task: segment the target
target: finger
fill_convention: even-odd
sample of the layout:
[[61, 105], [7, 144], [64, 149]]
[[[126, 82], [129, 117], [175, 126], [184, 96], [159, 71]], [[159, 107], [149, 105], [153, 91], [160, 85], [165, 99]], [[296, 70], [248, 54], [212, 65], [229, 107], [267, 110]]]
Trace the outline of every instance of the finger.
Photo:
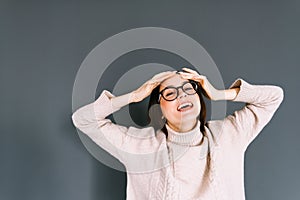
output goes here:
[[161, 72], [153, 76], [155, 77], [164, 76], [164, 75], [176, 73], [176, 71], [164, 71], [166, 72]]
[[200, 75], [186, 74], [181, 74], [181, 76], [183, 79], [192, 80], [193, 80], [202, 84], [204, 80], [205, 82], [206, 78], [207, 77]]
[[180, 75], [181, 77], [186, 78], [192, 78], [193, 76], [193, 78], [197, 75], [193, 74], [184, 72], [181, 72]]
[[183, 69], [182, 67], [183, 70], [194, 74], [198, 74], [198, 72], [194, 70], [184, 67]]
[[160, 82], [176, 74], [176, 71], [171, 72], [162, 74], [159, 74], [159, 76], [153, 77], [153, 81], [158, 82]]
[[196, 75], [190, 74], [180, 74], [181, 76], [181, 78], [188, 80], [192, 80], [197, 81], [200, 79], [195, 76]]
[[185, 73], [181, 72], [180, 75], [182, 77], [191, 77], [196, 75], [189, 73]]
[[145, 84], [150, 86], [151, 89], [153, 89], [159, 85], [165, 80], [174, 75], [175, 74], [169, 74], [162, 77], [156, 78], [150, 80], [146, 83]]
[[194, 74], [189, 73], [185, 72], [180, 72], [180, 75], [185, 77], [190, 76], [188, 77], [202, 78], [204, 79], [206, 77], [204, 75]]

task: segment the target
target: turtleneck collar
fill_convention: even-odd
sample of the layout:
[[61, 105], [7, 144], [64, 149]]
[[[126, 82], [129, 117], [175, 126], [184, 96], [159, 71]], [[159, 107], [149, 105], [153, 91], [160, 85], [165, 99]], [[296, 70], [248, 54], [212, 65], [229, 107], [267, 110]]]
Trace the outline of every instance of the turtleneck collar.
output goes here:
[[166, 128], [168, 132], [168, 141], [169, 141], [176, 144], [187, 146], [195, 146], [200, 144], [202, 140], [203, 136], [200, 130], [200, 122], [198, 119], [196, 126], [191, 130], [187, 132], [182, 133], [178, 132], [175, 131], [168, 126], [168, 124], [166, 124]]

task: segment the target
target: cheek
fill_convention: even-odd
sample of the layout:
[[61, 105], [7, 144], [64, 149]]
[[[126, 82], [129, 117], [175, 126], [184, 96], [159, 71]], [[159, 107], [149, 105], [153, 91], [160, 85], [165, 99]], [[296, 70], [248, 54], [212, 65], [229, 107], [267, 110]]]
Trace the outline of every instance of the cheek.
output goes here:
[[201, 105], [199, 97], [195, 97], [194, 102], [193, 100], [194, 103], [194, 107], [195, 105], [200, 113], [201, 107]]
[[164, 101], [160, 103], [161, 107], [162, 113], [166, 116], [174, 114], [174, 113], [176, 110], [176, 104], [172, 102], [168, 102]]

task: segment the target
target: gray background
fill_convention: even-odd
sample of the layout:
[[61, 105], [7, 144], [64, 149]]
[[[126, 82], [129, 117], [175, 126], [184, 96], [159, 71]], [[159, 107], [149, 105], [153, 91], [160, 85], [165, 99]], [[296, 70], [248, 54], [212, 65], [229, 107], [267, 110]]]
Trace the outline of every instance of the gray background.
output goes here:
[[[71, 121], [72, 107], [72, 90], [75, 77], [81, 63], [88, 53], [102, 41], [111, 36], [128, 29], [149, 26], [170, 28], [184, 33], [198, 41], [209, 53], [217, 65], [227, 87], [239, 76], [252, 83], [281, 85], [285, 92], [285, 99], [273, 118], [247, 150], [245, 160], [245, 184], [247, 200], [295, 200], [300, 198], [300, 174], [299, 143], [300, 137], [298, 128], [299, 120], [299, 108], [296, 102], [299, 97], [298, 69], [300, 46], [299, 10], [300, 1], [191, 1], [187, 2], [157, 1], [27, 1], [1, 0], [0, 5], [0, 83], [1, 93], [0, 104], [1, 108], [0, 133], [0, 199], [52, 200], [57, 199], [68, 200], [125, 199], [126, 174], [107, 167], [92, 157], [83, 146]], [[170, 65], [180, 65], [180, 61], [176, 60], [174, 55], [147, 50], [132, 53], [117, 60], [109, 69], [99, 88], [111, 85], [110, 81], [115, 79], [113, 73], [127, 70], [132, 66], [149, 62], [159, 62]], [[229, 102], [228, 113], [241, 106]]]

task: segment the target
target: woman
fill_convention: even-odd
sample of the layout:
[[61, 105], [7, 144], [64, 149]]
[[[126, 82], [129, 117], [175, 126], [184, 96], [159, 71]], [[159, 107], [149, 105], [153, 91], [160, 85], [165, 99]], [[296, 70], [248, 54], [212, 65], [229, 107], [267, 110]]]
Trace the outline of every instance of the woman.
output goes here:
[[[184, 68], [181, 72], [172, 71], [159, 73], [132, 92], [116, 97], [105, 89], [96, 101], [77, 110], [72, 116], [74, 125], [93, 140], [97, 144], [121, 161], [127, 169], [127, 200], [155, 199], [186, 200], [192, 199], [196, 200], [245, 200], [244, 183], [244, 154], [248, 146], [270, 120], [283, 99], [283, 91], [279, 86], [261, 85], [252, 85], [241, 79], [236, 80], [228, 90], [217, 90], [210, 83], [207, 78], [188, 68]], [[126, 127], [112, 123], [107, 116], [130, 103], [141, 101], [150, 95], [149, 110], [151, 114], [151, 107], [157, 104], [160, 116], [150, 119], [157, 122], [164, 118], [163, 128], [155, 130], [152, 126], [145, 128]], [[212, 100], [232, 100], [246, 103], [245, 107], [222, 120], [212, 120], [205, 123], [205, 105], [201, 93]]]

